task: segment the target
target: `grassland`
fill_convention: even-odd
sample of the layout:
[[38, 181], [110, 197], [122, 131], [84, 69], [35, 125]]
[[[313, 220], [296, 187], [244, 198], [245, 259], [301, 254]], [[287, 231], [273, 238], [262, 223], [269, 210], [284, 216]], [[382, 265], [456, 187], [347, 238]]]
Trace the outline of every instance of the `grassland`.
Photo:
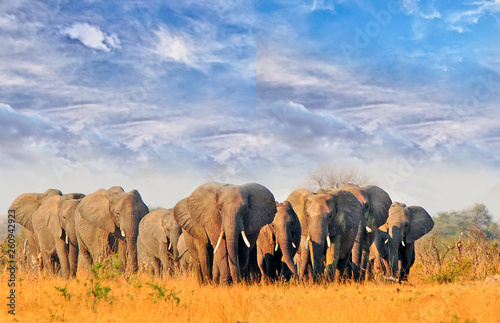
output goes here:
[[[444, 284], [430, 283], [410, 279], [408, 284], [389, 283], [378, 281], [361, 284], [319, 284], [293, 283], [222, 286], [210, 285], [200, 286], [193, 277], [171, 278], [163, 281], [154, 279], [149, 275], [142, 273], [128, 281], [117, 277], [80, 277], [76, 280], [66, 281], [60, 278], [34, 279], [21, 274], [17, 287], [17, 311], [15, 318], [8, 314], [6, 306], [0, 313], [0, 322], [212, 322], [324, 322], [329, 321], [376, 322], [382, 320], [388, 322], [500, 322], [500, 286], [485, 286], [479, 281]], [[6, 277], [1, 276], [0, 286], [7, 286]]]

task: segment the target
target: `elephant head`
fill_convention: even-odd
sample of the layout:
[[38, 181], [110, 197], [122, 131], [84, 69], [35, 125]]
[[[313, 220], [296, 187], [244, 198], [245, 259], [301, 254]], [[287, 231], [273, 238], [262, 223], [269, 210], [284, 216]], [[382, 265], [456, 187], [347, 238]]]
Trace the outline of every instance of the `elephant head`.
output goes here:
[[207, 236], [214, 249], [214, 268], [220, 275], [222, 282], [228, 282], [230, 278], [234, 281], [240, 281], [242, 277], [242, 270], [247, 268], [249, 259], [250, 250], [255, 244], [260, 230], [263, 226], [272, 222], [276, 211], [276, 207], [274, 197], [270, 191], [262, 185], [254, 183], [242, 185], [233, 185], [218, 183], [207, 183], [196, 189], [187, 200], [187, 212], [174, 212], [176, 219], [187, 232], [196, 239], [204, 241]]
[[[390, 271], [392, 276], [404, 279], [407, 275], [414, 261], [414, 242], [418, 239], [432, 230], [434, 222], [426, 210], [419, 206], [407, 206], [403, 203], [393, 202], [389, 210], [389, 216], [386, 223], [379, 228], [376, 245], [379, 252], [380, 256], [388, 261]], [[401, 268], [398, 262], [401, 261]]]
[[177, 261], [179, 257], [178, 244], [179, 238], [182, 233], [182, 228], [179, 223], [175, 220], [174, 216], [173, 209], [169, 209], [161, 214], [161, 223], [163, 230], [165, 234], [166, 242], [168, 245], [168, 250], [172, 255], [174, 261]]
[[119, 254], [126, 265], [126, 270], [128, 274], [134, 273], [138, 271], [137, 252], [137, 239], [139, 222], [149, 211], [137, 190], [133, 190], [127, 193], [120, 187], [113, 187], [108, 190], [101, 189], [94, 193], [90, 194], [83, 198], [77, 208], [77, 212], [87, 221], [115, 237], [118, 241], [119, 245], [119, 251], [127, 255]]

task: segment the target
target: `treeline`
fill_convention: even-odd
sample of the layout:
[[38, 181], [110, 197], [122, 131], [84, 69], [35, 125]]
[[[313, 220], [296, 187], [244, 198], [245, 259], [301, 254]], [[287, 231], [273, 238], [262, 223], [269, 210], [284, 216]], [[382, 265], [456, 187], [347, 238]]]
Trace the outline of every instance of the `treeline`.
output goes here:
[[416, 245], [416, 272], [420, 273], [422, 279], [434, 282], [445, 283], [475, 279], [481, 279], [487, 276], [500, 273], [500, 221], [495, 222], [484, 204], [476, 204], [472, 207], [457, 211], [441, 212], [433, 217], [435, 224], [434, 229]]

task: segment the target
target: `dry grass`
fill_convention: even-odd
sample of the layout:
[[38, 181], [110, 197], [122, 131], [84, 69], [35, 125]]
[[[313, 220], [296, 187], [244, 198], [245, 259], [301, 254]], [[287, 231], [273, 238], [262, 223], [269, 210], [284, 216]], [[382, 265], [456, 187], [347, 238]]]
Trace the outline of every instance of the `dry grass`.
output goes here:
[[[395, 322], [500, 322], [500, 286], [483, 286], [481, 282], [442, 284], [433, 284], [410, 280], [410, 284], [372, 282], [363, 284], [334, 284], [322, 285], [296, 284], [216, 286], [200, 286], [195, 279], [187, 277], [158, 281], [143, 273], [128, 282], [120, 278], [98, 278], [94, 281], [87, 277], [76, 280], [65, 281], [59, 278], [38, 279], [25, 277], [17, 286], [17, 314], [14, 321], [5, 308], [0, 313], [0, 322], [45, 322], [51, 321], [70, 322], [227, 322], [321, 322], [334, 320], [360, 322], [386, 321]], [[7, 286], [6, 278], [2, 275], [0, 285]], [[95, 289], [97, 281], [101, 287]], [[111, 289], [106, 293], [106, 286]]]

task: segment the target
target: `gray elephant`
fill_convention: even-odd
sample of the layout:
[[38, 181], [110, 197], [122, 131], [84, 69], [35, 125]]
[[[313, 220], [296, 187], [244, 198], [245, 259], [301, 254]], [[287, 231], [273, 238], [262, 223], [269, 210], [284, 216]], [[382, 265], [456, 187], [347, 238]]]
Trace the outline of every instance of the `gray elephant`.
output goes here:
[[144, 247], [147, 254], [152, 260], [153, 265], [156, 276], [164, 275], [168, 273], [172, 274], [176, 266], [179, 259], [178, 242], [182, 231], [181, 227], [174, 218], [173, 213], [173, 209], [160, 209], [149, 213], [140, 221], [139, 228], [139, 237]]
[[352, 247], [361, 216], [361, 206], [352, 193], [341, 190], [333, 190], [316, 193], [303, 189], [298, 189], [291, 193], [287, 199], [291, 204], [299, 219], [302, 233], [298, 259], [299, 267], [299, 278], [305, 278], [309, 263], [312, 268], [311, 272], [313, 279], [317, 280], [323, 276], [325, 270], [324, 265], [326, 253], [326, 279], [333, 279], [337, 270], [342, 273], [348, 260]]
[[62, 191], [55, 189], [49, 189], [42, 193], [26, 193], [22, 194], [15, 199], [9, 208], [9, 214], [14, 213], [15, 215], [15, 221], [26, 229], [26, 245], [25, 250], [29, 250], [30, 255], [26, 257], [32, 257], [39, 267], [39, 268], [43, 268], [43, 263], [38, 263], [38, 257], [40, 252], [38, 243], [34, 231], [32, 217], [33, 213], [39, 208], [43, 201], [55, 195], [62, 196]]
[[137, 242], [139, 222], [149, 211], [137, 190], [133, 190], [127, 193], [120, 187], [113, 187], [108, 190], [101, 189], [83, 198], [77, 208], [75, 214], [75, 221], [79, 250], [88, 268], [95, 262], [100, 261], [112, 254], [118, 253], [120, 262], [125, 268], [125, 278], [138, 271], [137, 248]]
[[178, 244], [179, 258], [179, 268], [182, 274], [183, 273], [187, 273], [193, 268], [194, 264], [191, 255], [188, 250], [186, 239], [186, 237], [188, 237], [192, 239], [191, 236], [187, 235], [184, 233], [182, 233], [179, 238]]
[[290, 279], [292, 274], [298, 277], [297, 271], [293, 259], [297, 251], [300, 244], [301, 236], [301, 228], [299, 220], [291, 205], [287, 200], [282, 203], [277, 204], [277, 212], [272, 223], [265, 226], [261, 229], [257, 242], [257, 260], [262, 277], [273, 280], [281, 276], [286, 280]]
[[272, 222], [276, 213], [276, 205], [273, 194], [266, 188], [259, 184], [253, 183], [241, 185], [234, 185], [219, 183], [207, 183], [199, 187], [185, 200], [180, 201], [173, 210], [175, 218], [186, 232], [194, 239], [193, 244], [195, 248], [189, 249], [192, 257], [197, 258], [203, 281], [214, 280], [222, 283], [239, 282], [243, 277], [247, 279], [250, 271], [250, 251], [254, 248], [260, 231], [263, 226]]
[[434, 222], [426, 210], [419, 206], [407, 206], [403, 203], [393, 202], [389, 210], [389, 215], [386, 223], [380, 227], [377, 233], [374, 244], [378, 252], [376, 262], [381, 263], [386, 261], [388, 271], [385, 273], [400, 281], [407, 280], [411, 268], [415, 260], [415, 241], [432, 230]]
[[346, 190], [354, 194], [362, 206], [362, 212], [364, 216], [362, 217], [359, 225], [355, 242], [352, 251], [351, 267], [353, 280], [364, 280], [370, 254], [370, 247], [375, 239], [378, 228], [387, 221], [388, 212], [392, 202], [388, 194], [382, 189], [377, 186], [371, 186], [359, 187], [358, 185], [346, 184], [340, 189]]
[[85, 195], [78, 193], [74, 193], [61, 196], [57, 195], [45, 199], [39, 208], [33, 213], [32, 218], [34, 230], [42, 256], [50, 274], [54, 273], [56, 267], [60, 266], [60, 273], [63, 278], [76, 277], [78, 254], [78, 250], [74, 216], [76, 208], [81, 200]]

